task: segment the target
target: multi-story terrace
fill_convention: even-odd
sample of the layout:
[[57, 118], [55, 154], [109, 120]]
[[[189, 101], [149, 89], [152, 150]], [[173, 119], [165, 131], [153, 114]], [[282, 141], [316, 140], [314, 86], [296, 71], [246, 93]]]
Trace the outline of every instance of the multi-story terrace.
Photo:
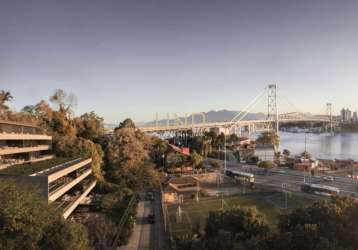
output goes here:
[[95, 179], [93, 178], [91, 165], [92, 163], [92, 158], [84, 159], [80, 158], [76, 159], [62, 158], [55, 158], [49, 160], [38, 162], [34, 162], [11, 166], [0, 171], [0, 179], [14, 179], [19, 184], [24, 186], [31, 186], [36, 188], [43, 197], [55, 206], [55, 208], [61, 210], [64, 218], [68, 218], [75, 209], [95, 187], [96, 183]]
[[0, 169], [2, 169], [16, 164], [30, 162], [45, 160], [49, 159], [53, 157], [50, 153], [52, 137], [43, 133], [37, 125], [16, 122], [6, 121], [0, 121]]

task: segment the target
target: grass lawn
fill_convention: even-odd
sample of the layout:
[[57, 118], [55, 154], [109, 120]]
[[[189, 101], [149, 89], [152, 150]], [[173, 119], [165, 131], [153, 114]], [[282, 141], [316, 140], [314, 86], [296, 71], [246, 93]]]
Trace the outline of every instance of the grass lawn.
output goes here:
[[[221, 197], [209, 197], [205, 198], [201, 198], [199, 202], [195, 200], [185, 200], [181, 206], [182, 212], [181, 220], [177, 217], [178, 205], [172, 205], [168, 206], [169, 224], [170, 229], [173, 235], [181, 234], [192, 231], [190, 230], [198, 224], [199, 224], [201, 230], [205, 228], [206, 219], [210, 211], [219, 210], [222, 206], [222, 201]], [[274, 228], [278, 220], [278, 215], [287, 211], [285, 208], [285, 196], [281, 192], [273, 191], [262, 191], [258, 190], [248, 193], [229, 196], [224, 196], [224, 209], [230, 208], [230, 207], [235, 205], [255, 207], [262, 214], [263, 214], [269, 224]], [[288, 210], [301, 206], [312, 203], [314, 201], [301, 196], [293, 195], [289, 195], [287, 204], [288, 206]]]

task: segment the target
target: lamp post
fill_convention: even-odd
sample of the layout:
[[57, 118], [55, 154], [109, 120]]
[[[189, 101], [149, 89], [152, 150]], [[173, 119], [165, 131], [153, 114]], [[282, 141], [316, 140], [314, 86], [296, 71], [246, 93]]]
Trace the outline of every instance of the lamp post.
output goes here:
[[164, 163], [165, 155], [163, 154], [161, 155], [162, 159], [162, 167], [164, 171], [164, 166], [165, 168]]
[[[226, 156], [226, 134], [225, 132], [224, 134], [224, 158], [225, 156], [224, 161], [224, 172], [225, 174], [227, 169]], [[224, 131], [226, 132], [226, 130]]]

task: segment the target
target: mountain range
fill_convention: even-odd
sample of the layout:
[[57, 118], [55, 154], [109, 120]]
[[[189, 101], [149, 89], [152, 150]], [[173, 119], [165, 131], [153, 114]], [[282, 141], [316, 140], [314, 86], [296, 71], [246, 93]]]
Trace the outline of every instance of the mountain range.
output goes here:
[[[219, 110], [217, 111], [213, 110], [206, 112], [205, 112], [206, 122], [216, 122], [231, 121], [236, 115], [240, 113], [240, 111], [229, 110], [223, 109], [224, 110]], [[262, 119], [266, 119], [266, 115], [263, 113], [248, 113], [244, 118], [243, 120], [251, 120]], [[202, 118], [199, 114], [194, 117], [194, 123], [198, 123], [202, 122]], [[147, 122], [143, 123], [144, 127], [145, 125], [149, 126], [155, 124], [155, 120], [154, 120]], [[160, 119], [158, 124], [166, 124], [167, 120], [165, 119]], [[191, 115], [190, 117], [188, 113], [188, 123], [191, 123]], [[171, 116], [170, 122], [171, 124], [175, 121], [174, 120]], [[184, 121], [185, 117], [181, 116], [183, 117], [179, 117], [180, 119]]]

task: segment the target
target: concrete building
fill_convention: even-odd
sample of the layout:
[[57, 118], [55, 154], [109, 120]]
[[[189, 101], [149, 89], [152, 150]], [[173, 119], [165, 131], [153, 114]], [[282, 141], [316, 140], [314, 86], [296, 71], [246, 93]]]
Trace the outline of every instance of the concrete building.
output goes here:
[[353, 122], [357, 123], [358, 122], [358, 118], [357, 111], [354, 111], [353, 114], [353, 119], [352, 117], [353, 121]]
[[260, 162], [261, 161], [274, 161], [275, 159], [275, 150], [274, 145], [270, 144], [257, 144], [255, 148], [255, 156], [257, 156]]
[[50, 154], [52, 137], [43, 133], [37, 125], [16, 122], [6, 121], [0, 121], [0, 169], [8, 167], [15, 164], [45, 160], [49, 159], [54, 156]]
[[352, 120], [352, 114], [351, 110], [347, 109], [349, 108], [345, 109], [343, 108], [341, 111], [341, 121], [344, 122], [351, 122]]
[[185, 176], [187, 177], [183, 177], [171, 178], [164, 189], [164, 198], [165, 202], [172, 203], [176, 203], [180, 197], [180, 196], [184, 198], [191, 198], [198, 194], [200, 191], [200, 184], [199, 180], [195, 177], [191, 176]]
[[64, 218], [67, 219], [80, 203], [84, 201], [88, 194], [92, 191], [96, 184], [96, 180], [93, 178], [91, 165], [92, 163], [92, 158], [84, 159], [80, 158], [76, 159], [60, 158], [56, 158], [50, 160], [38, 162], [34, 162], [11, 166], [0, 171], [0, 179], [13, 179], [18, 183], [24, 187], [29, 186], [36, 188], [43, 197], [57, 209], [61, 210]]

